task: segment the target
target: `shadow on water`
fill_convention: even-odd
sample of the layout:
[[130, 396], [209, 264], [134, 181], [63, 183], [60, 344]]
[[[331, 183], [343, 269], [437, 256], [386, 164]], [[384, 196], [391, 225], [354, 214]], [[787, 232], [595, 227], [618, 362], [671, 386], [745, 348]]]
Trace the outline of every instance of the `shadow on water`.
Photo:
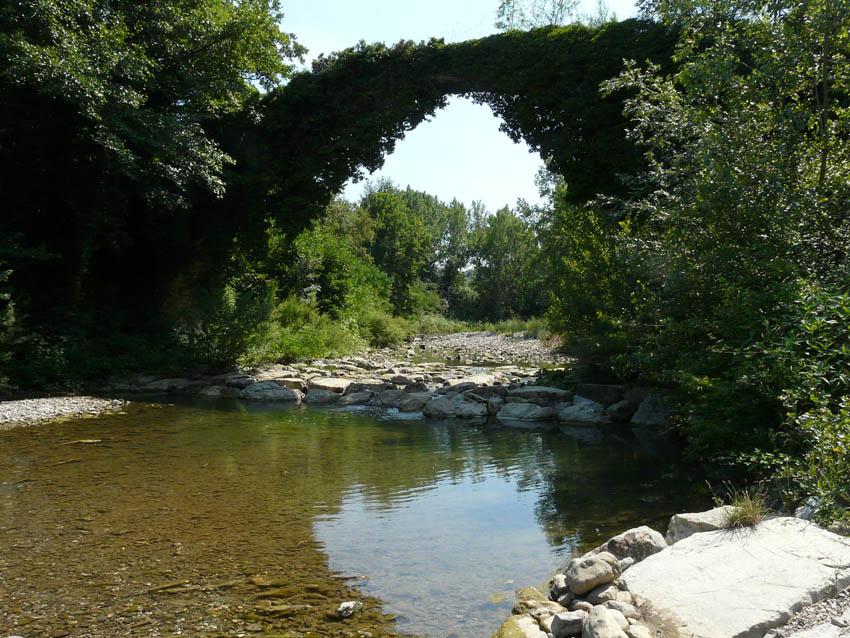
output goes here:
[[[540, 431], [371, 415], [367, 412], [223, 401], [187, 400], [181, 404], [131, 408], [128, 415], [0, 432], [0, 545], [11, 550], [0, 553], [0, 633], [95, 636], [146, 635], [224, 635], [245, 630], [277, 632], [281, 635], [344, 636], [361, 629], [380, 637], [396, 631], [434, 636], [489, 636], [509, 612], [514, 588], [543, 581], [563, 560], [630, 526], [648, 523], [662, 528], [671, 513], [709, 504], [701, 482], [671, 460], [650, 456], [629, 436], [599, 436], [599, 431]], [[364, 610], [343, 623], [331, 617], [339, 602], [355, 597], [366, 602]]]

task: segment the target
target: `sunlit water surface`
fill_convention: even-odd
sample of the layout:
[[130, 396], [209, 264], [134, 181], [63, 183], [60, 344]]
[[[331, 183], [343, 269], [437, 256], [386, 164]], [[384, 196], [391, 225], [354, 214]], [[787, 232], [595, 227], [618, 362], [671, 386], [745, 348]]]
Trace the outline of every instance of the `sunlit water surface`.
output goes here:
[[[379, 598], [401, 632], [431, 636], [489, 637], [509, 613], [514, 588], [542, 584], [564, 560], [627, 528], [646, 523], [662, 529], [671, 513], [703, 507], [709, 502], [701, 481], [689, 471], [627, 433], [571, 428], [542, 431], [395, 417], [354, 410], [296, 408], [231, 402], [200, 402], [132, 411], [127, 415], [0, 433], [0, 540], [29, 549], [28, 558], [7, 555], [1, 565], [11, 577], [20, 572], [49, 590], [56, 578], [57, 556], [66, 571], [58, 598], [106, 596], [86, 589], [94, 571], [112, 571], [119, 562], [128, 573], [125, 597], [135, 596], [152, 610], [163, 604], [131, 585], [138, 580], [150, 585], [185, 576], [201, 583], [260, 573], [277, 574], [294, 584], [346, 576], [365, 594]], [[204, 604], [241, 609], [231, 598], [250, 595], [235, 588]], [[59, 526], [59, 519], [71, 521], [86, 534], [37, 532]], [[126, 558], [127, 546], [143, 547], [145, 561]], [[340, 602], [323, 586], [326, 609]], [[25, 535], [42, 534], [38, 544], [26, 545]], [[167, 616], [179, 625], [179, 610]], [[81, 440], [101, 440], [98, 444], [72, 443]], [[319, 550], [307, 555], [305, 543]]]

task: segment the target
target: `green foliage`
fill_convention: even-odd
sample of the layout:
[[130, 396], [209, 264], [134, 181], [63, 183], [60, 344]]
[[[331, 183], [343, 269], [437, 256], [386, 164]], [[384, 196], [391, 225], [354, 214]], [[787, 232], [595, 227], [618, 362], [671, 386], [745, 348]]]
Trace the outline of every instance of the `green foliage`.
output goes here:
[[439, 335], [450, 334], [468, 331], [474, 329], [470, 324], [461, 321], [450, 319], [442, 315], [428, 314], [422, 314], [414, 320], [414, 334]]
[[365, 346], [365, 342], [352, 326], [337, 322], [319, 312], [314, 305], [289, 297], [276, 306], [267, 320], [261, 324], [249, 343], [246, 352], [238, 359], [241, 365], [256, 365], [281, 362], [290, 362], [328, 356], [342, 356], [359, 351]]
[[180, 342], [186, 344], [199, 361], [217, 368], [233, 365], [246, 349], [257, 327], [271, 315], [275, 288], [262, 278], [251, 275], [233, 278], [214, 290], [199, 297], [185, 314], [176, 332]]
[[366, 312], [360, 319], [360, 326], [364, 336], [371, 346], [378, 347], [385, 347], [400, 344], [411, 335], [411, 324], [402, 317], [394, 317], [388, 313], [378, 310], [372, 310]]
[[470, 241], [473, 267], [472, 284], [478, 300], [477, 318], [499, 321], [517, 315], [528, 317], [541, 313], [546, 300], [543, 296], [540, 270], [536, 267], [539, 253], [538, 241], [534, 231], [527, 222], [507, 208], [503, 208], [494, 215], [478, 218]]
[[376, 265], [391, 278], [390, 300], [397, 315], [411, 313], [415, 308], [414, 289], [420, 269], [425, 265], [427, 253], [430, 247], [422, 218], [412, 213], [398, 194], [391, 191], [379, 191], [366, 195], [363, 206], [375, 221], [375, 236], [369, 248]]

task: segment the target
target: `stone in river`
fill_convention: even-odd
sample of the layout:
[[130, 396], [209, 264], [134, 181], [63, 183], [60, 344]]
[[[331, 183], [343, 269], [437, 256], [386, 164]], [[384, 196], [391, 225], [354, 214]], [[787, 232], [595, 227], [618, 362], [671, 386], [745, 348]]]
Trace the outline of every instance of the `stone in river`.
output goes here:
[[554, 615], [551, 625], [551, 631], [555, 638], [567, 638], [575, 636], [581, 636], [583, 625], [588, 615], [587, 611], [580, 610], [572, 612], [565, 612]]
[[620, 560], [629, 557], [638, 563], [649, 556], [665, 549], [669, 545], [664, 537], [658, 532], [646, 526], [639, 527], [630, 529], [612, 538], [589, 553], [596, 554], [605, 551], [610, 553]]
[[578, 595], [585, 594], [600, 585], [613, 582], [620, 575], [617, 558], [608, 552], [601, 552], [597, 554], [571, 560], [568, 564], [565, 573], [571, 591]]
[[337, 403], [338, 405], [342, 406], [361, 405], [366, 403], [372, 398], [372, 393], [365, 390], [364, 391], [352, 393], [347, 393], [340, 397]]
[[327, 377], [325, 378], [314, 378], [309, 381], [309, 386], [311, 390], [320, 390], [338, 393], [341, 394], [350, 386], [353, 380], [350, 379]]
[[340, 397], [339, 393], [331, 391], [315, 389], [311, 389], [303, 399], [304, 403], [313, 404], [329, 404], [337, 402]]
[[398, 407], [401, 412], [416, 412], [421, 411], [426, 403], [431, 400], [433, 395], [429, 392], [416, 392], [414, 393], [407, 393], [400, 402]]
[[590, 612], [584, 626], [582, 634], [582, 638], [626, 638], [626, 635], [612, 612], [604, 607], [598, 605]]
[[302, 393], [296, 390], [280, 385], [274, 381], [266, 381], [252, 384], [246, 387], [239, 392], [239, 396], [244, 399], [258, 401], [282, 401], [299, 402], [302, 398]]

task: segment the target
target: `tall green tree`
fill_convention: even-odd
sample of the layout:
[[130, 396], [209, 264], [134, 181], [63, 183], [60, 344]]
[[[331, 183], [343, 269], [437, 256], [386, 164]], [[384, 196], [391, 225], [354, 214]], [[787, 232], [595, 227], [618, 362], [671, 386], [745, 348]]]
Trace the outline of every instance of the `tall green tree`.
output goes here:
[[292, 71], [289, 60], [303, 49], [278, 26], [282, 17], [278, 0], [189, 0], [137, 2], [126, 0], [23, 0], [4, 3], [0, 11], [0, 83], [0, 189], [4, 194], [6, 211], [0, 223], [0, 232], [20, 233], [22, 247], [47, 251], [54, 258], [35, 262], [22, 259], [13, 263], [12, 284], [28, 291], [30, 313], [49, 316], [58, 306], [72, 311], [105, 302], [140, 300], [138, 311], [158, 308], [174, 273], [197, 258], [198, 250], [230, 240], [235, 225], [209, 205], [225, 193], [225, 168], [233, 161], [214, 134], [226, 120], [234, 124], [257, 92], [254, 82], [271, 89]]
[[392, 279], [390, 299], [396, 314], [408, 314], [414, 310], [414, 287], [419, 278], [420, 271], [425, 264], [430, 246], [429, 237], [422, 219], [408, 209], [403, 199], [397, 192], [387, 191], [378, 191], [367, 195], [361, 204], [375, 221], [375, 235], [370, 247], [370, 251], [376, 265]]

